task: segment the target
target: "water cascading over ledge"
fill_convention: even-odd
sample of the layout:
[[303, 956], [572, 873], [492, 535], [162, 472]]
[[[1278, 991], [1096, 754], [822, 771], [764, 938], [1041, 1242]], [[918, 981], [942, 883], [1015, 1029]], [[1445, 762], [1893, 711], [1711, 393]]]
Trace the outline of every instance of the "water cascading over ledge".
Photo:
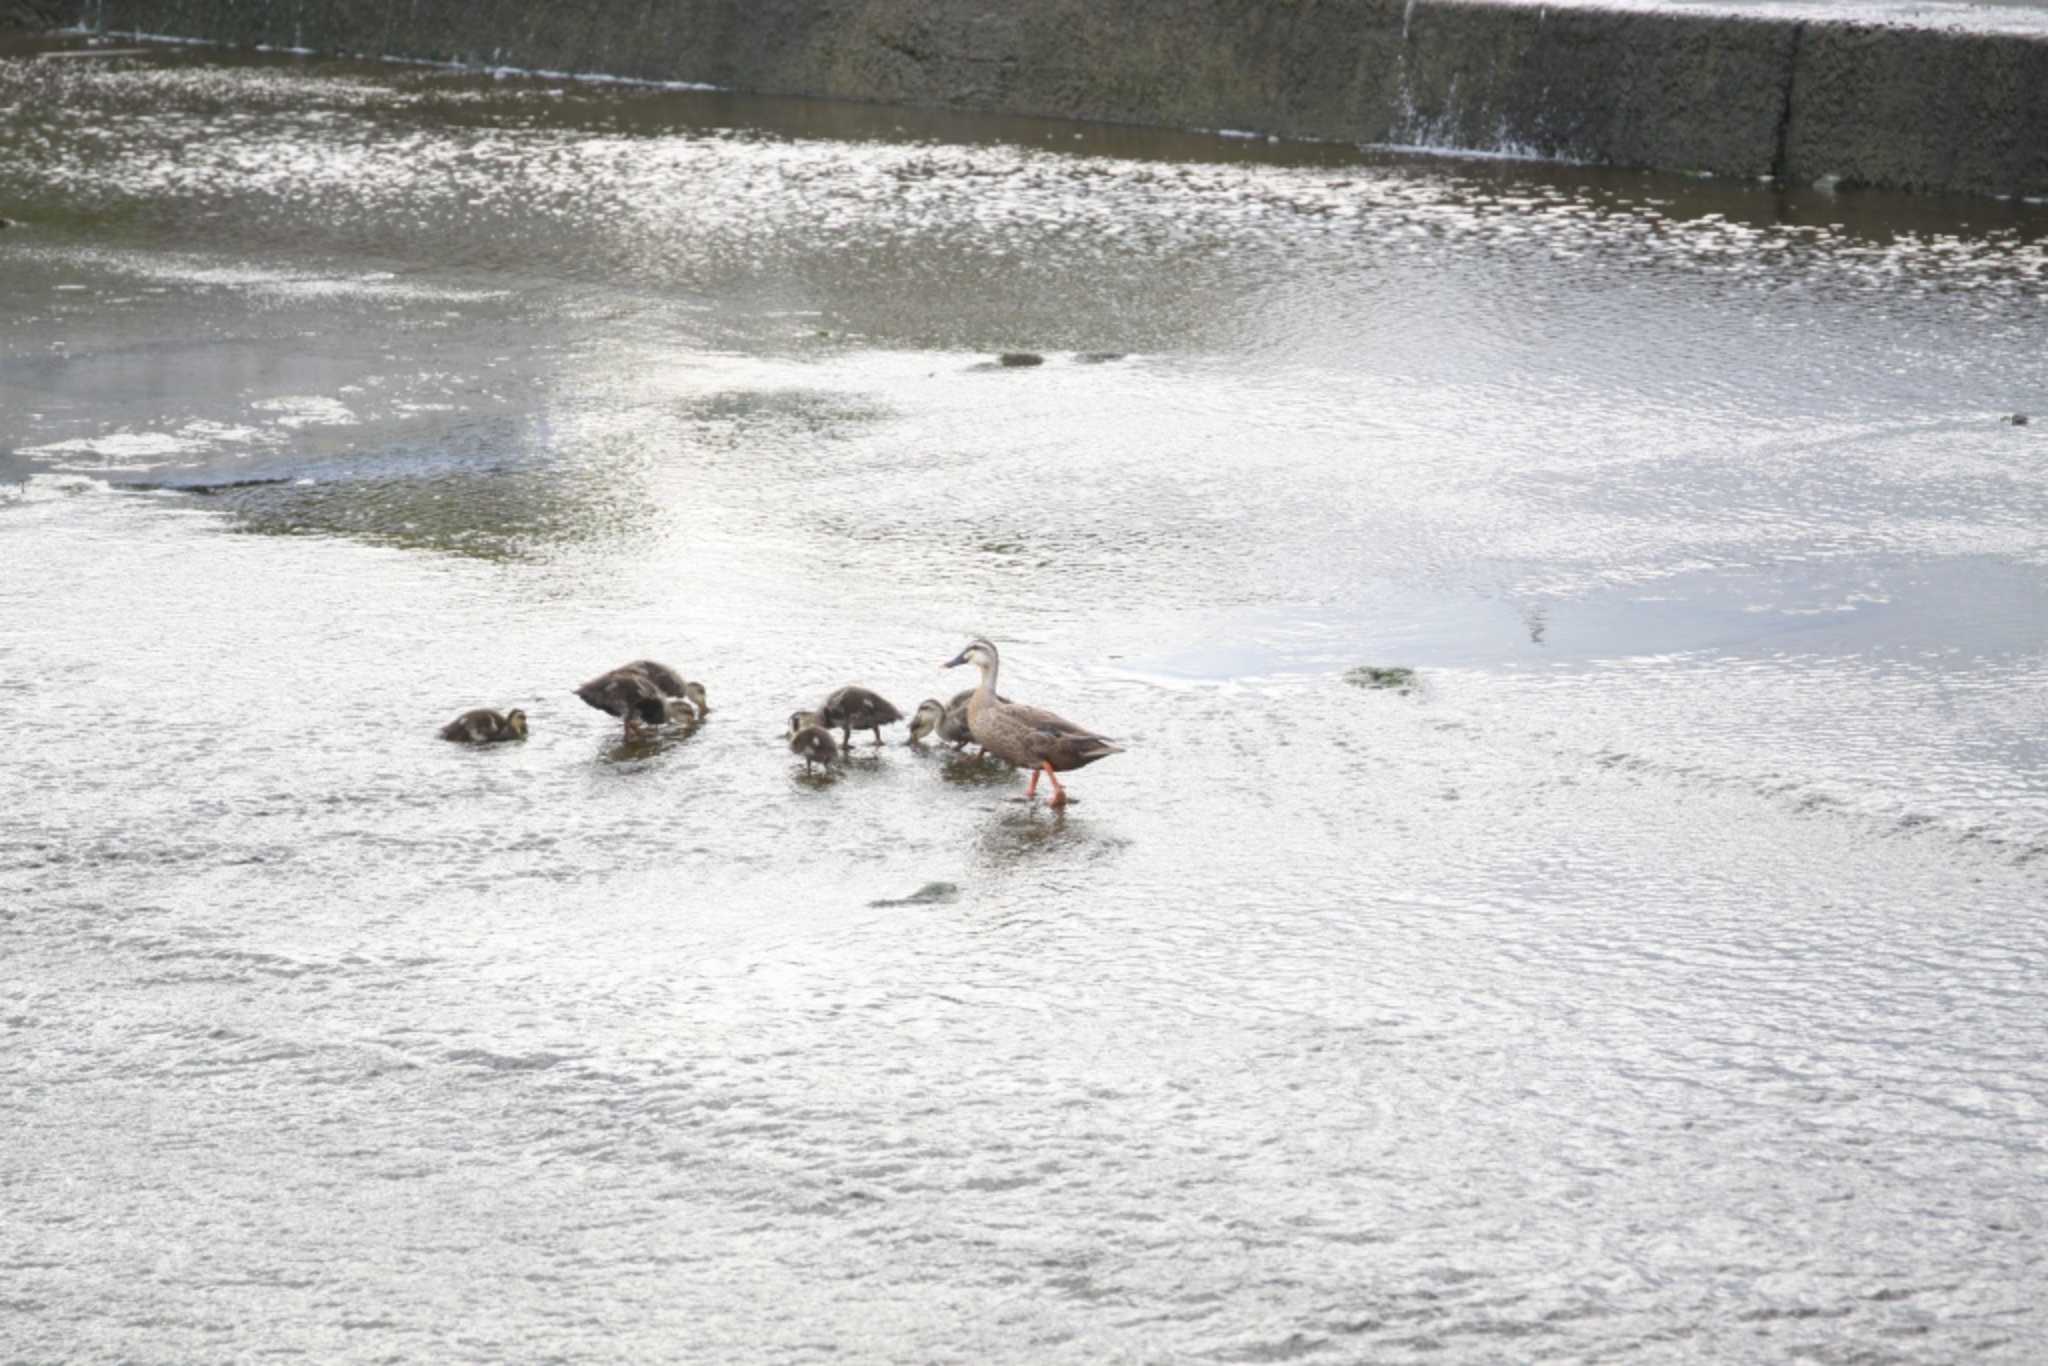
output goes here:
[[82, 0], [78, 22], [107, 32], [203, 38], [233, 44], [709, 83], [737, 90], [1429, 147], [1752, 177], [2025, 196], [2048, 195], [2048, 34], [1964, 32], [1740, 14], [1538, 6], [1490, 0], [993, 0], [653, 0], [609, 6], [534, 5], [521, 0]]

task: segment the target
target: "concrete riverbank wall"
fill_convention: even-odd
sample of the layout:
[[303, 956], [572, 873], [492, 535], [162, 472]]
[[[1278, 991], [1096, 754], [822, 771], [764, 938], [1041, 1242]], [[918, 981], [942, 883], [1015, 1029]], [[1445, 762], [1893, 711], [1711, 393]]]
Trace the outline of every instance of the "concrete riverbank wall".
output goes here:
[[71, 7], [60, 0], [0, 0], [0, 32], [50, 29], [62, 24], [64, 14]]
[[1755, 14], [1534, 5], [1493, 0], [642, 0], [541, 4], [527, 0], [72, 0], [87, 27], [288, 48], [709, 83], [737, 90], [1491, 152], [1752, 178], [2023, 196], [2048, 196], [2048, 33], [1976, 32]]

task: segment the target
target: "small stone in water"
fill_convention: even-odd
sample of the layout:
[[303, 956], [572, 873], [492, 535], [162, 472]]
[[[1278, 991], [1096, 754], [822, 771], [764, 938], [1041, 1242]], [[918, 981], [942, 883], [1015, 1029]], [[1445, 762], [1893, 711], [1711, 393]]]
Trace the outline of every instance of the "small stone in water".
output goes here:
[[2025, 413], [2015, 413], [2005, 420], [2011, 425], [2018, 426], [2025, 426], [2029, 424], [2030, 420], [2029, 416]]
[[1045, 357], [1036, 353], [1022, 352], [1007, 352], [999, 354], [998, 364], [1005, 367], [1026, 367], [1042, 365]]
[[1405, 693], [1413, 690], [1417, 682], [1415, 671], [1411, 668], [1396, 666], [1361, 666], [1345, 673], [1345, 680], [1357, 687], [1381, 689], [1393, 689]]
[[937, 881], [925, 884], [907, 897], [874, 900], [868, 904], [872, 907], [886, 907], [943, 903], [955, 900], [959, 892], [959, 885], [949, 882]]

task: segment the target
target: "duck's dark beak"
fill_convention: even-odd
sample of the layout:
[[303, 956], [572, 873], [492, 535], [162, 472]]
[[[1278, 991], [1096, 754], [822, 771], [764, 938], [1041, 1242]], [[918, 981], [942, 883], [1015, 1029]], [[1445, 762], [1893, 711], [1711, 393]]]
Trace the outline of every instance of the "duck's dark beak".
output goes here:
[[963, 664], [967, 662], [966, 653], [964, 651], [945, 663], [940, 667], [949, 669]]

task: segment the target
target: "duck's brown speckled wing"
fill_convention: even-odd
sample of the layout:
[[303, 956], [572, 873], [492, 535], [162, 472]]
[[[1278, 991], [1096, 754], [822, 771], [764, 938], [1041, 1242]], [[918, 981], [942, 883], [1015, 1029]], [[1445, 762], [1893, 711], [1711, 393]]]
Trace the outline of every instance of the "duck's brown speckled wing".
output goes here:
[[982, 747], [1007, 762], [1026, 768], [1049, 763], [1056, 772], [1075, 769], [1122, 750], [1117, 743], [1044, 709], [1020, 705], [999, 703], [984, 707], [978, 719], [970, 715], [970, 732]]
[[619, 668], [591, 680], [577, 689], [577, 695], [589, 705], [616, 717], [624, 718], [630, 712], [647, 724], [660, 724], [666, 719], [667, 711], [660, 688], [642, 671], [631, 668]]
[[650, 680], [662, 693], [672, 697], [684, 696], [685, 680], [681, 674], [668, 666], [655, 661], [642, 659], [634, 661], [622, 667], [626, 670], [636, 671]]

